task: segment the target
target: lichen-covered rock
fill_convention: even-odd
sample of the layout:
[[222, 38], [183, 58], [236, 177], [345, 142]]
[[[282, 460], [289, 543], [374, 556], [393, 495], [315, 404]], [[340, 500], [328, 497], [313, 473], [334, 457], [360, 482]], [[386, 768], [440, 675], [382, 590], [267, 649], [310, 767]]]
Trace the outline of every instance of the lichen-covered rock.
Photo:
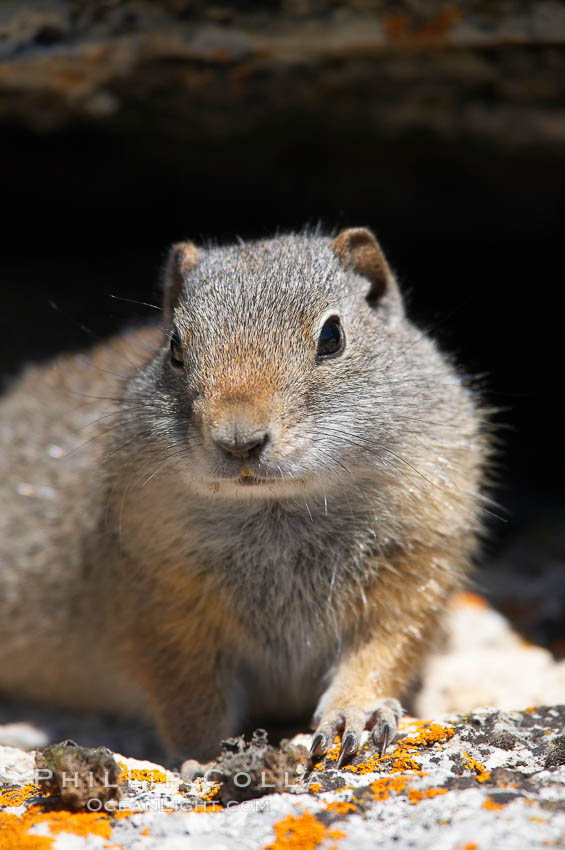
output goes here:
[[92, 806], [93, 801], [98, 801], [100, 809], [109, 801], [119, 802], [121, 795], [118, 779], [120, 769], [110, 750], [104, 747], [90, 748], [80, 746], [70, 740], [53, 744], [38, 752], [35, 759], [36, 779], [41, 785], [42, 790], [59, 800], [63, 806], [72, 810], [81, 810]]
[[[122, 769], [120, 779], [122, 796], [119, 804], [75, 815], [53, 808], [41, 787], [14, 782], [0, 789], [0, 831], [19, 839], [35, 834], [55, 837], [54, 849], [65, 847], [62, 833], [73, 834], [73, 848], [98, 848], [115, 842], [127, 850], [175, 850], [179, 848], [269, 848], [335, 846], [338, 850], [424, 848], [432, 846], [493, 848], [543, 848], [561, 845], [565, 838], [565, 767], [563, 760], [565, 705], [507, 712], [485, 710], [429, 722], [404, 717], [399, 738], [381, 759], [367, 739], [352, 763], [337, 770], [338, 742], [324, 760], [295, 775], [297, 781], [287, 791], [235, 802], [230, 792], [222, 806], [220, 783], [200, 778], [189, 784], [160, 766], [115, 756]], [[257, 738], [254, 754], [238, 740], [226, 748], [223, 764], [252, 773], [278, 751]], [[281, 759], [295, 758], [307, 741], [303, 736], [278, 752]]]
[[223, 742], [221, 754], [209, 775], [220, 783], [218, 799], [222, 803], [240, 802], [288, 790], [299, 783], [307, 768], [307, 759], [308, 751], [305, 747], [283, 740], [280, 747], [270, 747], [265, 730], [256, 730], [250, 743], [246, 743], [243, 737], [229, 739]]

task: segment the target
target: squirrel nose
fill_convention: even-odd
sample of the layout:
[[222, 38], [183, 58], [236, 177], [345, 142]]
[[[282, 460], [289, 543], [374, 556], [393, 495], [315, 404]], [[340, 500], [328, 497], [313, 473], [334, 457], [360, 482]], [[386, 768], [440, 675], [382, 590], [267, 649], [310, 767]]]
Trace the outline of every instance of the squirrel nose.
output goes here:
[[211, 436], [216, 445], [225, 452], [239, 459], [245, 459], [259, 455], [269, 439], [269, 432], [263, 430], [250, 432], [245, 430], [239, 430], [235, 425], [229, 428], [223, 428], [212, 432]]

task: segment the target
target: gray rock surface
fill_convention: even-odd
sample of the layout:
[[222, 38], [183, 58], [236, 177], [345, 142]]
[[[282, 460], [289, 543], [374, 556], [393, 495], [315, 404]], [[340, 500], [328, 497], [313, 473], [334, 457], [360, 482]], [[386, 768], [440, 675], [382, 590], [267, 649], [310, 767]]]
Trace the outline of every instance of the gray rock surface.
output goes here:
[[[200, 779], [188, 786], [159, 766], [116, 756], [130, 770], [119, 807], [126, 816], [82, 814], [81, 837], [76, 822], [69, 818], [69, 833], [59, 832], [61, 815], [49, 811], [48, 801], [32, 796], [11, 806], [10, 794], [33, 776], [15, 767], [14, 750], [0, 749], [0, 771], [6, 783], [0, 797], [3, 806], [0, 821], [16, 814], [24, 830], [29, 822], [33, 834], [55, 835], [53, 847], [59, 850], [120, 846], [127, 849], [226, 848], [309, 848], [334, 846], [340, 850], [375, 847], [388, 848], [512, 848], [560, 846], [565, 839], [565, 707], [539, 707], [523, 712], [478, 711], [465, 716], [457, 715], [432, 724], [405, 718], [399, 740], [381, 760], [372, 753], [368, 743], [348, 768], [335, 769], [335, 750], [286, 793], [271, 794], [219, 809], [213, 784]], [[45, 813], [29, 813], [29, 805], [42, 801]], [[295, 744], [309, 743], [306, 736], [299, 736]], [[101, 821], [107, 830], [105, 837], [99, 835]], [[22, 752], [22, 761], [30, 757]]]

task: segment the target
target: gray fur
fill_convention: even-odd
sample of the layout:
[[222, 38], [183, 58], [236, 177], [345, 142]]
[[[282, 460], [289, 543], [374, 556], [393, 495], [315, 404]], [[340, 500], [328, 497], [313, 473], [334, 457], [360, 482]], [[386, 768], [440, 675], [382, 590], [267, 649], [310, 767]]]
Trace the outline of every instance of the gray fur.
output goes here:
[[[67, 704], [146, 713], [144, 690], [124, 659], [123, 646], [132, 647], [132, 624], [141, 623], [156, 603], [148, 587], [184, 562], [187, 571], [226, 595], [245, 639], [217, 656], [217, 671], [232, 703], [234, 732], [246, 715], [293, 714], [313, 709], [340, 658], [379, 617], [364, 593], [387, 572], [394, 579], [396, 556], [417, 547], [438, 548], [437, 564], [421, 580], [455, 584], [467, 567], [466, 555], [447, 556], [451, 548], [470, 554], [478, 531], [485, 443], [481, 417], [459, 374], [431, 340], [406, 319], [396, 284], [392, 281], [376, 309], [367, 303], [368, 281], [338, 261], [329, 237], [301, 233], [263, 242], [200, 250], [200, 262], [189, 272], [173, 316], [185, 351], [185, 370], [171, 367], [169, 351], [170, 326], [157, 331], [140, 346], [137, 334], [125, 339], [128, 356], [102, 348], [97, 368], [86, 354], [65, 359], [58, 365], [29, 371], [1, 403], [0, 458], [0, 687], [8, 693]], [[238, 464], [212, 447], [203, 419], [233, 392], [235, 409], [266, 406], [271, 438], [253, 471], [273, 484], [245, 487], [233, 480]], [[316, 345], [323, 318], [338, 313], [347, 339], [343, 356], [316, 363]], [[410, 628], [400, 609], [393, 628]], [[127, 372], [124, 382], [102, 370]], [[172, 615], [185, 600], [169, 599]], [[52, 457], [52, 446], [62, 447], [63, 457]], [[97, 424], [80, 431], [93, 418]]]

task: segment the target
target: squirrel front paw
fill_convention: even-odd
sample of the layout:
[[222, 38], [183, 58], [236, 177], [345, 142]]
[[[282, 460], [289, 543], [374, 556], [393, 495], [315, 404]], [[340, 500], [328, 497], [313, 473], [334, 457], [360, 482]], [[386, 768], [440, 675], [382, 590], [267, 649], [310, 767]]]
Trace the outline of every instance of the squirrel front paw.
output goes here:
[[398, 722], [404, 711], [397, 699], [382, 699], [373, 702], [369, 708], [351, 702], [340, 710], [331, 706], [326, 708], [319, 718], [313, 718], [317, 724], [313, 738], [310, 753], [310, 759], [324, 755], [331, 745], [336, 734], [341, 734], [342, 743], [337, 765], [338, 769], [351, 756], [357, 752], [363, 730], [369, 730], [382, 758], [388, 746], [395, 739], [398, 729]]

